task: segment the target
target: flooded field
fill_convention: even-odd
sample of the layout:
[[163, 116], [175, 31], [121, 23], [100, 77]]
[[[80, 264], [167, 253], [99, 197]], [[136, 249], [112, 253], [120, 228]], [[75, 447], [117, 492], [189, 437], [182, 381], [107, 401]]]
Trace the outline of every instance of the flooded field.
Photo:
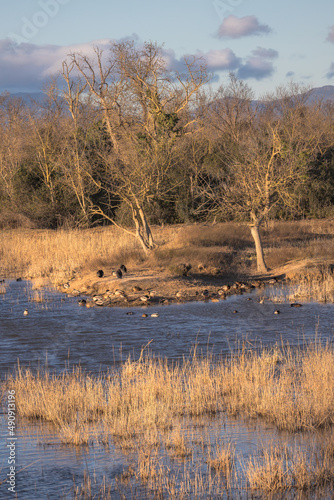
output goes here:
[[[283, 290], [274, 286], [247, 294], [232, 296], [215, 304], [209, 301], [175, 305], [138, 308], [78, 307], [78, 299], [50, 291], [37, 292], [32, 290], [29, 282], [7, 281], [5, 292], [0, 295], [0, 366], [1, 380], [5, 380], [9, 373], [15, 373], [19, 361], [21, 367], [30, 367], [33, 373], [47, 366], [50, 372], [60, 374], [80, 365], [82, 370], [95, 376], [111, 372], [127, 359], [138, 360], [143, 348], [149, 344], [150, 355], [165, 358], [170, 362], [190, 357], [196, 347], [197, 353], [223, 357], [244, 346], [247, 351], [284, 344], [297, 347], [318, 338], [323, 342], [331, 341], [334, 333], [334, 304], [305, 303], [302, 307], [294, 308], [287, 302], [277, 301], [277, 296], [285, 297]], [[320, 434], [292, 434], [256, 419], [248, 420], [221, 413], [212, 416], [198, 417], [181, 417], [172, 422], [174, 435], [168, 443], [161, 435], [145, 436], [145, 443], [151, 440], [156, 443], [147, 455], [141, 455], [141, 438], [125, 446], [112, 440], [102, 443], [98, 436], [103, 430], [93, 425], [91, 429], [91, 438], [86, 446], [69, 446], [61, 443], [52, 425], [19, 419], [16, 431], [17, 489], [19, 499], [37, 499], [79, 498], [77, 487], [83, 484], [97, 499], [102, 483], [106, 481], [104, 498], [222, 498], [250, 498], [258, 495], [247, 486], [245, 471], [250, 460], [263, 457], [263, 450], [272, 447], [287, 449], [291, 461], [295, 449], [315, 449]], [[223, 442], [234, 449], [233, 478], [223, 473], [224, 480], [218, 478], [212, 464]], [[7, 416], [4, 410], [1, 417], [0, 482], [5, 480], [8, 471]], [[13, 498], [13, 494], [8, 492], [8, 485], [5, 481], [0, 487], [0, 498]], [[156, 470], [153, 478], [137, 472], [138, 465], [146, 470]], [[176, 446], [176, 439], [181, 439], [182, 445]]]

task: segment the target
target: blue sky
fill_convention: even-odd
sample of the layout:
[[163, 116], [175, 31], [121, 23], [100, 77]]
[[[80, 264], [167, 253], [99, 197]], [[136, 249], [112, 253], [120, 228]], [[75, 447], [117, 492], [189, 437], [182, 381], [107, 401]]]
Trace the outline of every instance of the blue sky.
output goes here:
[[0, 22], [0, 91], [39, 91], [45, 80], [60, 69], [62, 60], [73, 50], [89, 54], [93, 45], [108, 46], [108, 41], [134, 38], [139, 44], [146, 41], [152, 41], [164, 46], [170, 64], [176, 66], [185, 55], [193, 54], [202, 56], [207, 60], [208, 68], [214, 74], [213, 87], [227, 82], [229, 72], [233, 71], [253, 88], [258, 97], [290, 81], [316, 87], [334, 84], [334, 8], [332, 0], [320, 0], [313, 2], [284, 0], [273, 2], [265, 0], [172, 0], [161, 2], [151, 0], [138, 2], [133, 0], [14, 0], [10, 2], [2, 0]]

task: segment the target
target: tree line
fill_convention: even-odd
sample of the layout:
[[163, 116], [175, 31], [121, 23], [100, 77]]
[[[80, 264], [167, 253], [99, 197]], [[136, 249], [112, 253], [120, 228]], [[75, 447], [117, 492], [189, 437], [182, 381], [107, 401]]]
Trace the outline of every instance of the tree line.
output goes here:
[[146, 253], [156, 246], [150, 225], [213, 220], [236, 220], [248, 222], [257, 247], [258, 269], [265, 269], [259, 233], [260, 224], [269, 217], [281, 218], [324, 217], [333, 214], [334, 188], [334, 152], [333, 143], [334, 105], [321, 99], [311, 101], [306, 90], [294, 84], [276, 88], [274, 93], [255, 102], [252, 89], [233, 75], [215, 92], [208, 90], [209, 75], [203, 60], [192, 57], [186, 58], [180, 71], [170, 70], [160, 46], [148, 42], [139, 48], [131, 41], [112, 44], [107, 52], [95, 47], [93, 58], [79, 53], [70, 54], [56, 77], [46, 86], [44, 103], [27, 103], [6, 93], [0, 95], [0, 223], [3, 227], [18, 224], [30, 224], [36, 227], [88, 227], [98, 224], [114, 224], [137, 237]]

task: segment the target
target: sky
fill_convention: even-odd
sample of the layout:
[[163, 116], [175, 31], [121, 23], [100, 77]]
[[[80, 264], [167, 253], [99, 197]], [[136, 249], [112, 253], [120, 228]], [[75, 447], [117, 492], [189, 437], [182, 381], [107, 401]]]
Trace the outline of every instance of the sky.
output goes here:
[[111, 40], [118, 41], [133, 39], [139, 46], [144, 42], [155, 42], [161, 46], [171, 69], [177, 68], [185, 56], [194, 55], [205, 59], [209, 71], [212, 75], [211, 85], [214, 90], [220, 85], [226, 85], [231, 71], [250, 86], [258, 98], [272, 92], [279, 86], [293, 82], [310, 87], [320, 87], [334, 84], [334, 6], [332, 0], [307, 1], [303, 0], [282, 0], [274, 2], [267, 0], [147, 0], [0, 0], [0, 91], [20, 92], [24, 91], [39, 92], [49, 77], [58, 73], [68, 54], [74, 51], [89, 55], [95, 45], [107, 48]]

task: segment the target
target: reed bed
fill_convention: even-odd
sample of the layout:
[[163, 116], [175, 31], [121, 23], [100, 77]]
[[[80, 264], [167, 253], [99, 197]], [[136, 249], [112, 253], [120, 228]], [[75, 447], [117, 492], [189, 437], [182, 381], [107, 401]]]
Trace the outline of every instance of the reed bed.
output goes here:
[[298, 284], [293, 293], [288, 296], [289, 300], [293, 301], [297, 300], [304, 301], [315, 301], [325, 303], [329, 302], [334, 303], [334, 274], [332, 270], [321, 266], [313, 269], [307, 269], [299, 274], [299, 276], [294, 276], [293, 282]]
[[[113, 486], [123, 498], [139, 498], [145, 489], [145, 498], [211, 498], [227, 496], [246, 498], [243, 494], [261, 491], [267, 494], [282, 491], [300, 491], [331, 487], [334, 483], [334, 346], [316, 341], [296, 349], [277, 344], [274, 348], [249, 351], [244, 347], [230, 357], [218, 359], [196, 355], [177, 363], [143, 354], [136, 361], [129, 358], [117, 369], [98, 377], [84, 373], [78, 368], [56, 375], [46, 371], [36, 373], [18, 366], [16, 373], [0, 384], [2, 394], [8, 388], [15, 390], [18, 416], [29, 420], [52, 422], [61, 443], [72, 446], [114, 446], [126, 455], [131, 453], [131, 462]], [[208, 421], [218, 419], [223, 426], [225, 415], [268, 422], [278, 429], [293, 433], [300, 432], [315, 436], [318, 441], [311, 448], [267, 447], [244, 463], [242, 472], [233, 442], [218, 435], [214, 444], [207, 434], [206, 427]], [[73, 489], [74, 498], [110, 498], [110, 486], [104, 484], [100, 497], [88, 494], [92, 486], [87, 482]], [[190, 422], [197, 425], [189, 431]]]
[[317, 341], [303, 348], [292, 349], [287, 346], [279, 346], [259, 352], [243, 349], [226, 359], [214, 360], [210, 356], [204, 357], [195, 356], [180, 363], [170, 363], [165, 359], [147, 356], [135, 361], [129, 359], [117, 370], [97, 378], [84, 373], [79, 368], [59, 375], [53, 375], [48, 372], [33, 374], [31, 370], [18, 368], [15, 376], [10, 376], [5, 383], [16, 391], [18, 412], [20, 416], [54, 423], [60, 429], [71, 424], [103, 423], [105, 432], [118, 436], [131, 436], [152, 428], [169, 430], [174, 417], [196, 417], [208, 415], [213, 416], [223, 412], [255, 418], [261, 417], [282, 430], [294, 431], [330, 428], [334, 423], [334, 347], [330, 344], [324, 345]]

